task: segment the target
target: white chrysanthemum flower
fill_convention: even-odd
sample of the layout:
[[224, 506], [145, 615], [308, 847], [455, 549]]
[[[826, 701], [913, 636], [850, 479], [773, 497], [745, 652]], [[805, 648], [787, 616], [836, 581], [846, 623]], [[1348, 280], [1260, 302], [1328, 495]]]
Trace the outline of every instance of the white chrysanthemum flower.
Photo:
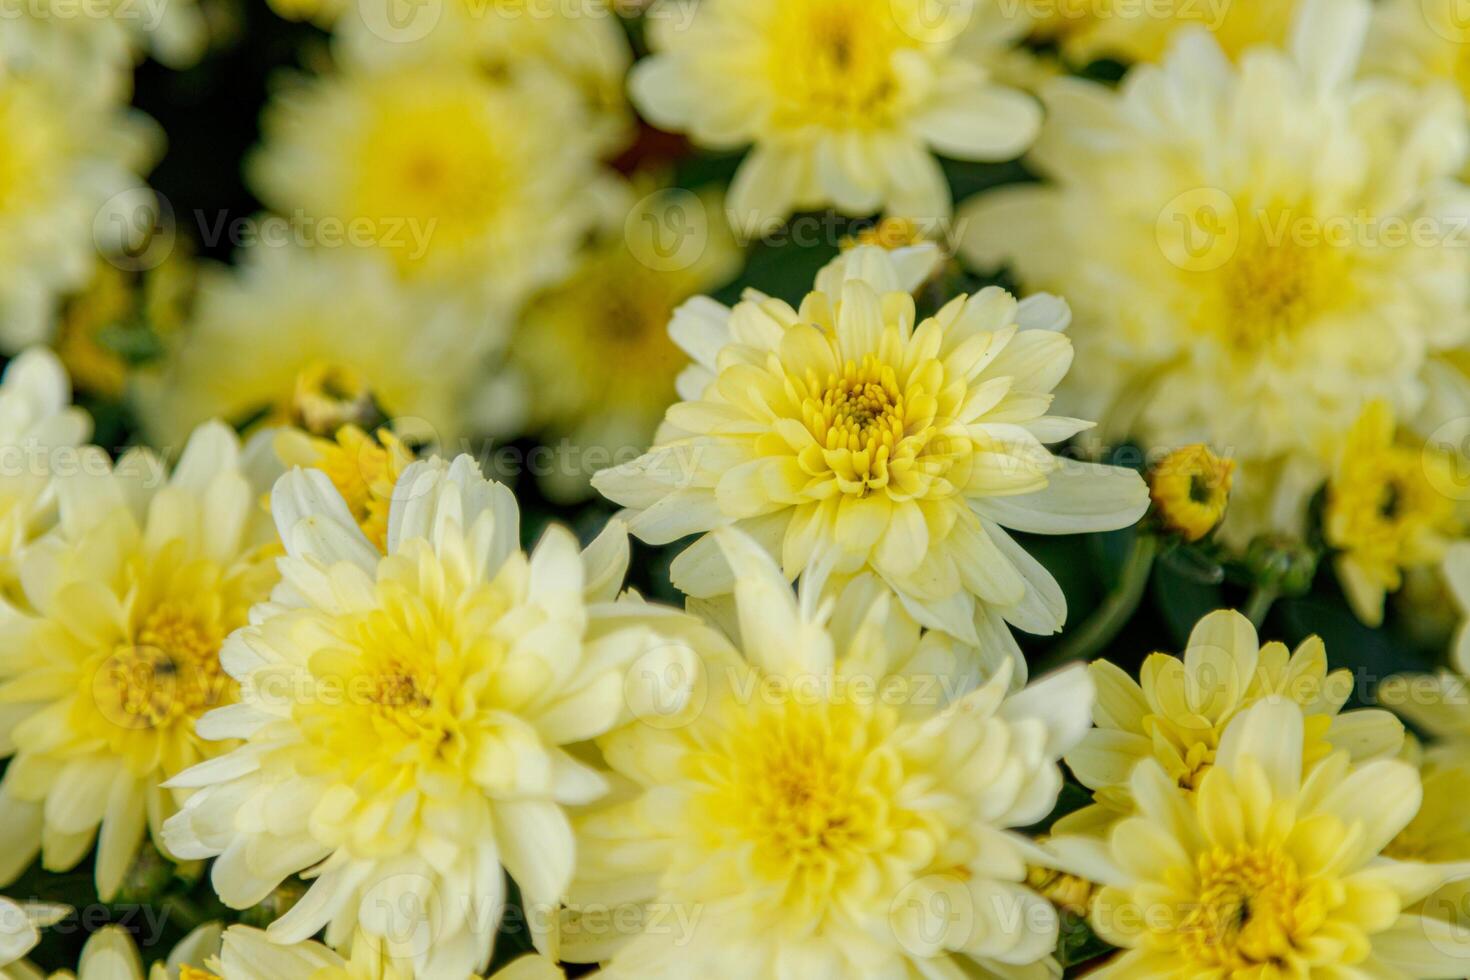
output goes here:
[[1467, 866], [1389, 860], [1382, 853], [1418, 812], [1423, 793], [1417, 771], [1404, 761], [1381, 759], [1353, 768], [1346, 752], [1337, 752], [1311, 768], [1303, 767], [1304, 721], [1301, 709], [1289, 700], [1261, 701], [1226, 727], [1215, 763], [1192, 796], [1178, 786], [1153, 759], [1136, 766], [1129, 781], [1140, 812], [1119, 824], [1108, 837], [1053, 838], [1049, 845], [1062, 867], [1103, 885], [1091, 902], [1088, 915], [1099, 936], [1126, 951], [1089, 974], [1107, 980], [1272, 977], [1329, 980], [1351, 977], [1408, 980], [1461, 977], [1470, 953], [1470, 938], [1445, 920], [1422, 913], [1415, 905]]
[[13, 577], [14, 562], [24, 547], [56, 522], [55, 494], [50, 478], [58, 465], [78, 458], [72, 451], [90, 435], [91, 420], [83, 410], [71, 406], [71, 386], [64, 367], [50, 350], [38, 347], [29, 349], [10, 362], [0, 380], [0, 580], [8, 584]]
[[729, 206], [737, 226], [760, 228], [797, 210], [830, 206], [855, 216], [880, 211], [930, 222], [949, 216], [950, 188], [931, 151], [967, 160], [1007, 160], [1021, 154], [1035, 138], [1041, 116], [1031, 97], [992, 82], [985, 64], [962, 55], [955, 45], [975, 17], [974, 0], [937, 4], [917, 0], [706, 0], [697, 6], [660, 4], [648, 15], [653, 56], [636, 64], [629, 79], [633, 102], [650, 121], [664, 129], [685, 132], [698, 144], [722, 151], [754, 146], [731, 186]]
[[1224, 530], [1235, 541], [1266, 528], [1299, 534], [1306, 500], [1328, 475], [1325, 452], [1376, 397], [1409, 419], [1425, 399], [1424, 369], [1433, 352], [1463, 344], [1470, 335], [1470, 254], [1461, 217], [1470, 201], [1455, 178], [1470, 143], [1460, 99], [1446, 87], [1421, 90], [1382, 79], [1352, 80], [1369, 19], [1367, 0], [1306, 0], [1301, 9], [1289, 51], [1255, 48], [1234, 67], [1208, 34], [1184, 35], [1162, 66], [1135, 67], [1117, 91], [1080, 80], [1060, 80], [1047, 90], [1048, 120], [1033, 157], [1052, 182], [985, 193], [967, 207], [966, 258], [983, 265], [1011, 261], [1026, 287], [1056, 290], [1072, 298], [1078, 315], [1074, 336], [1089, 366], [1065, 390], [1072, 410], [1103, 422], [1109, 436], [1132, 435], [1158, 447], [1206, 442], [1243, 464]]
[[263, 124], [264, 144], [248, 164], [252, 184], [268, 204], [323, 240], [331, 229], [346, 248], [367, 247], [390, 258], [402, 277], [488, 313], [507, 313], [536, 288], [550, 284], [567, 272], [580, 239], [598, 220], [607, 178], [597, 159], [598, 143], [572, 87], [550, 73], [523, 73], [501, 81], [468, 64], [412, 62], [378, 71], [352, 70], [324, 78], [294, 80], [267, 110]]
[[[606, 962], [601, 976], [612, 978], [739, 978], [1048, 977], [1057, 936], [1056, 910], [1026, 886], [1028, 845], [1013, 829], [1034, 824], [1051, 812], [1063, 783], [1057, 761], [1089, 726], [1092, 690], [1085, 671], [1077, 666], [1008, 697], [1011, 663], [1002, 659], [990, 681], [981, 684], [966, 651], [942, 633], [923, 633], [870, 575], [853, 579], [834, 602], [815, 601], [815, 589], [797, 598], [773, 561], [748, 537], [727, 528], [716, 535], [738, 573], [735, 648], [717, 636], [701, 649], [703, 668], [688, 706], [635, 723], [598, 740], [607, 763], [629, 783], [629, 793], [578, 818], [579, 871], [562, 924], [563, 959]], [[597, 928], [598, 916], [641, 925], [633, 934]]]
[[373, 427], [379, 414], [403, 426], [403, 435], [450, 445], [462, 434], [462, 401], [481, 364], [481, 356], [497, 339], [489, 327], [423, 288], [401, 284], [383, 257], [353, 249], [264, 248], [248, 250], [240, 268], [212, 270], [203, 277], [192, 321], [163, 370], [140, 379], [140, 405], [147, 430], [155, 444], [176, 445], [195, 423], [218, 416], [237, 424], [301, 424], [315, 431], [331, 431], [344, 422]]
[[225, 903], [243, 909], [259, 902], [288, 876], [305, 871], [314, 881], [304, 898], [268, 929], [273, 942], [304, 942], [326, 926], [326, 942], [341, 949], [359, 928], [400, 971], [447, 979], [481, 970], [489, 961], [510, 871], [528, 908], [556, 908], [571, 878], [574, 848], [565, 806], [596, 800], [607, 788], [603, 778], [560, 747], [600, 735], [632, 716], [623, 685], [635, 659], [654, 669], [688, 654], [654, 629], [686, 623], [684, 614], [616, 598], [629, 557], [625, 533], [614, 524], [581, 556], [565, 529], [550, 529], [530, 557], [520, 550], [519, 510], [509, 489], [485, 479], [470, 456], [412, 464], [400, 478], [390, 514], [386, 557], [369, 542], [324, 473], [296, 470], [279, 479], [272, 496], [273, 514], [286, 552], [279, 589], [225, 645], [224, 666], [241, 687], [240, 703], [200, 721], [203, 736], [242, 739], [240, 748], [180, 776], [169, 785], [197, 790], [166, 830], [166, 840], [182, 857], [215, 857], [212, 881]]
[[256, 489], [247, 478], [237, 438], [217, 422], [196, 431], [166, 483], [163, 463], [146, 451], [129, 453], [113, 469], [101, 451], [92, 448], [56, 476], [60, 523], [24, 551], [16, 565], [19, 593], [6, 606], [0, 633], [0, 745], [11, 760], [0, 786], [0, 881], [14, 880], [40, 850], [45, 868], [58, 872], [76, 866], [96, 845], [96, 885], [105, 901], [116, 893], [147, 832], [157, 834], [184, 794], [161, 788], [159, 783], [224, 748], [196, 736], [193, 722], [207, 710], [232, 700], [234, 684], [220, 669], [219, 648], [228, 632], [245, 623], [250, 606], [266, 597], [276, 578]]
[[778, 557], [789, 579], [828, 565], [838, 577], [870, 569], [896, 592], [918, 622], [977, 644], [1019, 652], [1004, 623], [1041, 635], [1057, 632], [1065, 619], [1065, 598], [1050, 574], [1004, 530], [1057, 534], [1115, 529], [1135, 523], [1147, 507], [1147, 488], [1133, 471], [1061, 461], [1045, 447], [1087, 428], [1089, 423], [1048, 415], [1053, 389], [1072, 364], [1067, 305], [1051, 296], [1037, 296], [1020, 303], [999, 288], [956, 299], [920, 323], [909, 291], [932, 265], [916, 258], [902, 265], [882, 249], [860, 246], [824, 273], [799, 309], [752, 291], [732, 310], [703, 297], [681, 307], [669, 329], [696, 362], [679, 381], [682, 401], [671, 408], [652, 451], [630, 464], [603, 471], [593, 479], [601, 493], [630, 509], [630, 530], [649, 543], [666, 544], [692, 534], [706, 534], [672, 564], [674, 585], [693, 597], [728, 594], [735, 582], [709, 530], [738, 525]]
[[7, 271], [0, 283], [0, 349], [12, 351], [46, 338], [53, 328], [59, 295], [86, 284], [98, 251], [113, 254], [128, 243], [151, 200], [139, 176], [156, 155], [161, 136], [148, 117], [116, 105], [109, 92], [87, 89], [69, 70], [78, 60], [59, 45], [20, 42], [29, 35], [4, 18], [6, 40], [0, 43], [0, 266]]
[[[359, 935], [353, 940], [350, 956], [346, 958], [321, 943], [306, 941], [286, 946], [271, 942], [263, 931], [237, 924], [225, 931], [221, 953], [207, 963], [209, 972], [188, 976], [181, 980], [413, 980], [413, 974], [401, 972], [376, 954], [374, 946]], [[564, 973], [546, 957], [533, 954], [517, 958], [491, 976], [490, 980], [563, 980]], [[478, 980], [467, 975], [444, 980]]]

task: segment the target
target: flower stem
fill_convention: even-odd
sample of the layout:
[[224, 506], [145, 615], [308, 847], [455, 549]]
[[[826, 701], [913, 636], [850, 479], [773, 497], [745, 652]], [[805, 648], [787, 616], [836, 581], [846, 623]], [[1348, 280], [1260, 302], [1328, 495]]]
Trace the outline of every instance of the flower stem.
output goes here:
[[1244, 609], [1244, 614], [1258, 630], [1263, 624], [1266, 617], [1280, 594], [1278, 590], [1264, 585], [1258, 585], [1251, 591]]
[[1121, 571], [1119, 581], [1113, 590], [1089, 617], [1042, 658], [1041, 670], [1058, 667], [1071, 662], [1088, 660], [1113, 640], [1136, 612], [1143, 598], [1158, 551], [1158, 538], [1152, 534], [1139, 533]]

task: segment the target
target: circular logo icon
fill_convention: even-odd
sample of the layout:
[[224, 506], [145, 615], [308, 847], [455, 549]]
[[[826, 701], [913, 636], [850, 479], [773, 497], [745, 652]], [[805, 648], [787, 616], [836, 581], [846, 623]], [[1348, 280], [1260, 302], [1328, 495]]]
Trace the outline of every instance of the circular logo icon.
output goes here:
[[955, 40], [968, 28], [975, 16], [975, 0], [889, 0], [892, 15], [902, 31], [916, 41], [927, 44], [943, 44]]
[[1470, 500], [1470, 417], [1459, 417], [1442, 424], [1426, 439], [1421, 455], [1422, 469], [1430, 485], [1446, 498], [1457, 501]]
[[173, 251], [177, 236], [174, 211], [168, 199], [147, 188], [137, 187], [120, 192], [108, 199], [96, 213], [92, 229], [94, 246], [107, 262], [119, 269], [130, 272], [148, 271], [161, 265]]
[[697, 654], [687, 645], [673, 643], [661, 645], [642, 654], [631, 666], [624, 679], [624, 699], [632, 716], [642, 723], [661, 730], [671, 730], [688, 724], [703, 712], [709, 693], [708, 676], [702, 668]]
[[1241, 232], [1239, 214], [1233, 199], [1223, 191], [1215, 188], [1198, 188], [1179, 195], [1169, 202], [1159, 214], [1156, 225], [1156, 240], [1166, 259], [1179, 269], [1190, 272], [1206, 272], [1221, 268], [1233, 258], [1239, 245]]
[[1456, 44], [1470, 43], [1470, 0], [1421, 0], [1421, 8], [1424, 19], [1433, 32], [1444, 39]]
[[658, 272], [676, 272], [692, 268], [703, 256], [710, 240], [710, 217], [703, 201], [691, 191], [680, 189], [670, 189], [656, 192], [642, 199], [630, 210], [624, 225], [625, 242], [633, 257], [645, 267]]
[[951, 874], [933, 874], [912, 881], [899, 892], [890, 906], [890, 925], [898, 941], [911, 955], [921, 958], [933, 957], [942, 950], [962, 948], [975, 926], [974, 897], [961, 879]]
[[443, 14], [443, 0], [357, 0], [356, 11], [363, 24], [372, 35], [386, 42], [404, 44], [417, 42], [428, 36], [438, 26]]

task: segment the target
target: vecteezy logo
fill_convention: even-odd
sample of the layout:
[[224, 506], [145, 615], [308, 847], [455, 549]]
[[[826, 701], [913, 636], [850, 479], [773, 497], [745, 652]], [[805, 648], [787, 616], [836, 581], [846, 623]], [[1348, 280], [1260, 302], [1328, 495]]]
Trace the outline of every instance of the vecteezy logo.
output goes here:
[[177, 231], [173, 208], [167, 198], [140, 187], [123, 191], [108, 199], [93, 217], [93, 241], [97, 250], [111, 265], [128, 272], [143, 272], [160, 266], [172, 252], [176, 241]]
[[382, 40], [392, 43], [412, 43], [423, 39], [438, 25], [443, 13], [443, 0], [357, 0], [356, 7], [358, 15], [369, 32]]
[[625, 242], [634, 258], [649, 269], [659, 272], [676, 272], [690, 268], [702, 258], [710, 240], [709, 212], [697, 195], [684, 189], [660, 190], [639, 201], [630, 211], [624, 225]]
[[1159, 214], [1156, 225], [1156, 240], [1165, 258], [1176, 267], [1188, 272], [1206, 272], [1221, 268], [1233, 258], [1239, 245], [1241, 231], [1239, 213], [1232, 198], [1223, 191], [1215, 188], [1197, 188], [1179, 195], [1169, 202]]

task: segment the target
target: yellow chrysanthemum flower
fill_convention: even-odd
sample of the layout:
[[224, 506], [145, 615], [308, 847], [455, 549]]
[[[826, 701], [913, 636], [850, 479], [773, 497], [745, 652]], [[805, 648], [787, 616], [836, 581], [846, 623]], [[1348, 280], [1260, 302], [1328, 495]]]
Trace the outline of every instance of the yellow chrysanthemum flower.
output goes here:
[[140, 406], [150, 438], [157, 445], [178, 445], [191, 426], [211, 417], [225, 418], [235, 424], [298, 425], [329, 433], [347, 422], [370, 428], [385, 416], [401, 436], [449, 445], [461, 435], [463, 401], [494, 338], [478, 321], [420, 289], [397, 283], [386, 260], [355, 249], [262, 248], [251, 249], [238, 270], [210, 269], [203, 273], [194, 317], [162, 370], [139, 378]]
[[[826, 270], [798, 310], [752, 290], [733, 311], [703, 297], [683, 306], [670, 326], [671, 335], [696, 361], [679, 385], [685, 399], [671, 408], [653, 450], [633, 463], [602, 471], [592, 481], [605, 496], [631, 509], [630, 530], [657, 545], [731, 524], [742, 528], [778, 557], [788, 578], [828, 566], [840, 576], [871, 570], [893, 588], [916, 620], [962, 639], [1019, 652], [1004, 623], [1042, 635], [1061, 629], [1066, 601], [1050, 575], [1003, 528], [1054, 534], [1114, 529], [1135, 523], [1147, 507], [1147, 489], [1134, 471], [1060, 461], [1045, 448], [1088, 427], [1086, 422], [1048, 415], [1052, 390], [1072, 363], [1065, 303], [1043, 295], [1019, 302], [998, 288], [954, 300], [932, 318], [917, 323], [913, 290], [932, 267], [932, 260], [901, 263], [884, 250], [860, 246]], [[673, 582], [686, 595], [708, 597], [730, 593], [734, 579], [708, 534], [673, 561]]]
[[40, 347], [29, 349], [10, 361], [0, 379], [0, 587], [15, 600], [15, 562], [28, 544], [55, 524], [56, 517], [55, 494], [50, 478], [59, 466], [76, 460], [74, 449], [90, 436], [91, 420], [83, 410], [71, 406], [71, 388], [66, 372], [53, 353]]
[[274, 438], [276, 455], [286, 466], [315, 468], [326, 474], [365, 536], [380, 552], [386, 549], [389, 515], [395, 487], [404, 470], [414, 461], [414, 456], [392, 432], [382, 428], [370, 435], [352, 424], [340, 428], [332, 439], [316, 437], [297, 429], [280, 430]]
[[[982, 684], [966, 652], [940, 633], [923, 634], [869, 575], [855, 580], [831, 603], [796, 596], [771, 558], [752, 540], [728, 528], [717, 537], [738, 572], [734, 633], [744, 656], [717, 636], [706, 641], [695, 697], [681, 710], [650, 716], [598, 740], [605, 759], [633, 791], [578, 819], [579, 871], [562, 925], [562, 959], [603, 962], [606, 978], [889, 977], [1027, 977], [1048, 975], [1057, 933], [1055, 909], [1027, 886], [1026, 847], [1006, 829], [1031, 825], [1052, 810], [1062, 784], [1056, 760], [1085, 731], [1092, 693], [1084, 670], [1072, 668], [1009, 697], [1010, 661]], [[632, 937], [595, 928], [595, 914], [641, 926]]]
[[1150, 495], [1160, 520], [1166, 528], [1192, 543], [1203, 539], [1222, 522], [1227, 510], [1235, 466], [1232, 460], [1219, 458], [1205, 445], [1195, 444], [1172, 452], [1152, 468], [1148, 476]]
[[[529, 302], [507, 347], [509, 375], [495, 381], [489, 420], [499, 432], [540, 432], [548, 443], [565, 438], [574, 450], [539, 475], [544, 486], [560, 500], [577, 500], [591, 494], [589, 480], [594, 471], [633, 458], [650, 443], [667, 408], [677, 399], [676, 381], [689, 359], [669, 337], [668, 326], [676, 308], [691, 297], [724, 285], [739, 271], [742, 256], [722, 219], [718, 201], [668, 189], [629, 204], [626, 220], [588, 249], [572, 277]], [[672, 235], [667, 252], [644, 251], [641, 244], [655, 245], [661, 238], [642, 239], [652, 227], [652, 236]]]
[[322, 20], [327, 8], [356, 7], [352, 15], [336, 19], [336, 40], [346, 61], [373, 67], [411, 62], [457, 62], [504, 76], [546, 70], [573, 85], [588, 110], [588, 119], [604, 149], [617, 149], [633, 131], [623, 85], [634, 58], [617, 10], [626, 9], [626, 0], [448, 0], [398, 14], [380, 0], [332, 0], [303, 4], [301, 0], [276, 0], [313, 10], [312, 19]]
[[364, 246], [389, 258], [405, 279], [436, 289], [481, 313], [508, 313], [531, 292], [567, 274], [579, 239], [594, 226], [606, 178], [597, 161], [597, 143], [571, 88], [554, 76], [535, 72], [499, 81], [469, 65], [431, 62], [396, 65], [380, 71], [358, 70], [297, 83], [269, 106], [263, 122], [264, 144], [249, 162], [248, 173], [262, 200], [324, 238], [331, 228], [351, 251]]
[[1250, 621], [1236, 611], [1222, 610], [1202, 618], [1192, 631], [1182, 659], [1156, 652], [1145, 660], [1138, 683], [1109, 661], [1095, 661], [1090, 668], [1098, 693], [1096, 727], [1065, 759], [1077, 778], [1096, 794], [1097, 803], [1063, 819], [1062, 830], [1106, 829], [1135, 805], [1128, 792], [1131, 774], [1143, 760], [1152, 760], [1176, 785], [1194, 792], [1216, 762], [1225, 733], [1233, 720], [1263, 698], [1277, 696], [1295, 703], [1305, 714], [1304, 765], [1313, 765], [1336, 748], [1347, 749], [1356, 760], [1394, 755], [1403, 743], [1403, 726], [1386, 711], [1371, 708], [1339, 714], [1355, 683], [1349, 670], [1329, 673], [1323, 641], [1312, 637], [1291, 653], [1281, 642], [1261, 645]]
[[234, 433], [214, 422], [197, 430], [165, 484], [162, 462], [146, 452], [129, 453], [112, 469], [100, 450], [90, 450], [55, 478], [60, 504], [60, 524], [21, 554], [17, 570], [21, 594], [0, 628], [0, 741], [11, 760], [0, 787], [0, 879], [12, 880], [40, 850], [47, 870], [74, 868], [96, 844], [96, 883], [104, 901], [115, 895], [147, 832], [157, 835], [184, 795], [161, 788], [159, 783], [223, 749], [195, 733], [195, 722], [206, 710], [234, 700], [234, 685], [220, 665], [220, 646], [229, 632], [245, 623], [250, 606], [266, 597], [277, 576], [264, 545], [268, 539]]
[[[98, 250], [115, 255], [126, 245], [150, 199], [139, 177], [157, 154], [160, 135], [150, 119], [117, 106], [106, 94], [88, 90], [69, 74], [73, 59], [59, 59], [52, 45], [20, 44], [13, 37], [0, 43], [0, 266], [7, 271], [0, 283], [0, 349], [9, 352], [47, 338], [53, 328], [60, 295], [86, 284]], [[7, 16], [6, 34], [17, 25]]]
[[964, 256], [982, 266], [1012, 261], [1026, 288], [1060, 291], [1077, 305], [1076, 343], [1089, 366], [1065, 390], [1070, 412], [1103, 420], [1104, 434], [1169, 447], [1204, 442], [1227, 451], [1242, 467], [1224, 532], [1233, 544], [1265, 531], [1302, 534], [1306, 503], [1327, 477], [1331, 462], [1321, 455], [1376, 397], [1409, 419], [1425, 399], [1424, 373], [1431, 353], [1464, 343], [1470, 333], [1470, 257], [1460, 220], [1468, 190], [1454, 180], [1470, 142], [1459, 97], [1446, 88], [1419, 91], [1381, 78], [1364, 84], [1351, 80], [1370, 12], [1366, 0], [1305, 0], [1289, 52], [1259, 49], [1234, 67], [1207, 34], [1183, 36], [1162, 66], [1136, 67], [1117, 91], [1079, 80], [1061, 80], [1047, 90], [1048, 122], [1033, 156], [1052, 182], [985, 193], [965, 208]]
[[1429, 446], [1414, 447], [1397, 443], [1392, 409], [1381, 401], [1371, 403], [1343, 441], [1327, 490], [1323, 527], [1326, 542], [1339, 552], [1335, 562], [1338, 577], [1357, 616], [1373, 627], [1382, 623], [1385, 594], [1402, 586], [1404, 570], [1440, 562], [1450, 541], [1462, 527], [1458, 505], [1438, 488], [1453, 486], [1453, 460]]
[[687, 132], [697, 144], [726, 151], [754, 143], [730, 190], [731, 215], [740, 228], [763, 228], [797, 210], [831, 206], [846, 214], [862, 215], [881, 210], [930, 223], [949, 216], [949, 187], [931, 150], [962, 159], [1001, 160], [1017, 157], [1034, 140], [1040, 120], [1039, 107], [1026, 94], [991, 83], [984, 65], [957, 52], [955, 44], [974, 16], [973, 0], [937, 5], [918, 0], [705, 0], [686, 24], [671, 4], [662, 16], [650, 16], [650, 36], [655, 55], [636, 64], [629, 81], [634, 103], [649, 120], [664, 129]]
[[[180, 980], [413, 980], [413, 974], [401, 972], [376, 954], [371, 944], [359, 936], [354, 938], [348, 959], [314, 940], [286, 946], [271, 942], [263, 931], [237, 924], [225, 931], [221, 953], [208, 962], [208, 971], [185, 976]], [[552, 961], [543, 956], [532, 954], [517, 958], [491, 976], [490, 980], [563, 980], [564, 974]], [[479, 980], [473, 976], [465, 975], [444, 980]]]
[[570, 533], [553, 527], [529, 557], [520, 548], [518, 508], [508, 488], [484, 479], [471, 456], [420, 462], [404, 470], [393, 496], [386, 556], [368, 541], [325, 473], [296, 469], [277, 481], [271, 504], [286, 557], [279, 561], [283, 584], [227, 642], [222, 662], [241, 690], [240, 702], [200, 722], [208, 738], [241, 740], [239, 748], [176, 777], [169, 786], [196, 791], [164, 830], [169, 847], [184, 858], [216, 857], [211, 879], [222, 900], [235, 909], [256, 905], [289, 875], [307, 871], [312, 883], [305, 896], [267, 930], [272, 942], [305, 942], [325, 926], [327, 944], [341, 948], [360, 930], [400, 972], [429, 977], [460, 977], [485, 969], [505, 900], [505, 870], [515, 879], [528, 909], [554, 909], [565, 894], [573, 869], [573, 841], [564, 806], [589, 802], [607, 791], [605, 779], [563, 749], [632, 719], [624, 685], [634, 661], [659, 676], [685, 654], [655, 629], [685, 623], [683, 614], [616, 598], [629, 557], [625, 533], [615, 523], [581, 556]]
[[165, 960], [155, 961], [145, 969], [142, 956], [132, 937], [126, 929], [117, 925], [109, 925], [92, 934], [84, 945], [76, 972], [63, 971], [50, 975], [49, 980], [211, 980], [211, 975], [202, 969], [207, 960], [218, 953], [224, 926], [214, 921], [195, 928], [171, 950]]
[[1301, 709], [1290, 701], [1273, 699], [1261, 701], [1227, 727], [1216, 761], [1194, 794], [1184, 792], [1154, 759], [1137, 765], [1129, 781], [1140, 812], [1119, 824], [1108, 837], [1055, 838], [1047, 845], [1069, 869], [1104, 884], [1092, 903], [1090, 919], [1099, 936], [1126, 951], [1089, 975], [1107, 980], [1143, 977], [1178, 980], [1280, 976], [1316, 980], [1345, 977], [1445, 978], [1462, 976], [1470, 941], [1447, 922], [1410, 910], [1462, 867], [1390, 860], [1381, 854], [1419, 809], [1422, 791], [1417, 771], [1405, 762], [1385, 758], [1353, 768], [1346, 752], [1336, 752], [1308, 770], [1302, 761], [1309, 738]]

